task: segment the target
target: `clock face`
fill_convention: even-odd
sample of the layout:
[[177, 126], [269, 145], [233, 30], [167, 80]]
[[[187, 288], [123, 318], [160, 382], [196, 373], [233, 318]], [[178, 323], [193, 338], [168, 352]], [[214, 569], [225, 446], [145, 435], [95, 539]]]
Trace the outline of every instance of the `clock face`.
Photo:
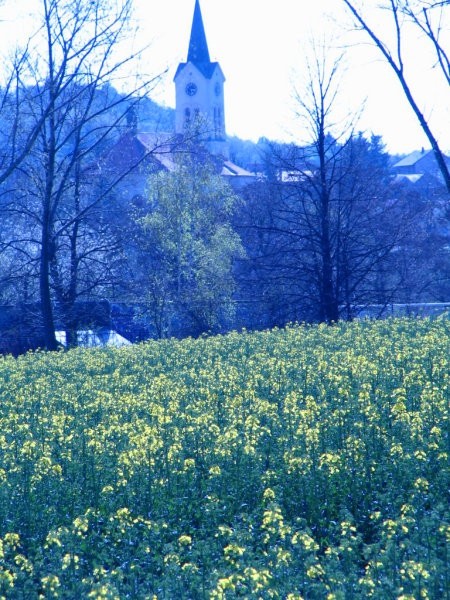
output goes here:
[[218, 81], [215, 85], [214, 92], [215, 90], [215, 95], [218, 96], [220, 95], [221, 91], [221, 87]]
[[197, 86], [195, 83], [191, 82], [190, 82], [186, 85], [185, 90], [186, 94], [190, 96], [194, 96], [197, 92]]

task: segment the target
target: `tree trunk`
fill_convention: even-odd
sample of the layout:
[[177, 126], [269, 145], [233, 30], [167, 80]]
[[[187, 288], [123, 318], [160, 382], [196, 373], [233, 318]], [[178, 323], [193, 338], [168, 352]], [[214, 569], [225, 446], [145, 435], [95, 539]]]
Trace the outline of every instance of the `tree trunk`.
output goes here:
[[40, 285], [40, 294], [41, 312], [44, 342], [46, 350], [57, 350], [58, 346], [55, 334], [55, 330], [53, 312], [50, 289], [50, 264], [53, 254], [53, 243], [49, 229], [49, 219], [48, 210], [45, 210], [43, 216], [40, 262], [40, 275], [39, 279]]

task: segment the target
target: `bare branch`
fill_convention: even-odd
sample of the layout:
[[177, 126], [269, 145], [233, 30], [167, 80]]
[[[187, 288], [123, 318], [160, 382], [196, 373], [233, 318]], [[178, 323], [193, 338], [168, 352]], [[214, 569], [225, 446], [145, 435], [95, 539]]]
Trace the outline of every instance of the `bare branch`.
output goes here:
[[[438, 165], [443, 177], [447, 189], [450, 194], [450, 169], [438, 140], [430, 126], [413, 93], [405, 74], [401, 46], [403, 35], [403, 31], [399, 16], [403, 9], [411, 17], [411, 9], [407, 0], [405, 4], [401, 4], [398, 0], [389, 0], [390, 10], [396, 33], [396, 52], [394, 55], [374, 29], [364, 17], [361, 11], [357, 9], [355, 3], [350, 0], [342, 0], [345, 4], [361, 29], [368, 35], [374, 44], [382, 54], [395, 74], [401, 86], [406, 99], [417, 118], [421, 127], [428, 139], [433, 150]], [[446, 59], [446, 55], [443, 51], [438, 55], [444, 66], [443, 72], [446, 74], [445, 63]], [[440, 49], [438, 37], [432, 34], [431, 37]]]

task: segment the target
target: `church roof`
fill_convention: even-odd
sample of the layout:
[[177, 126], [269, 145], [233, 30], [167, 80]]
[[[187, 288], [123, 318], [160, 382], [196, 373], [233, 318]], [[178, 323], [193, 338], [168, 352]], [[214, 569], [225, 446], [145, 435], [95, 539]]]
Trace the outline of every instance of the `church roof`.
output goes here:
[[205, 78], [211, 79], [218, 64], [217, 62], [211, 62], [201, 10], [199, 0], [196, 0], [195, 5], [190, 38], [188, 51], [187, 62], [179, 64], [175, 77], [176, 78], [178, 74], [189, 62], [195, 65]]
[[[211, 79], [214, 73], [215, 69], [219, 66], [219, 62], [213, 62], [205, 63], [192, 63], [202, 74], [206, 79]], [[175, 80], [180, 72], [185, 68], [188, 63], [180, 63], [175, 74], [174, 79]]]
[[199, 0], [196, 0], [193, 19], [187, 60], [193, 64], [204, 63], [209, 63], [210, 59], [204, 26], [200, 7]]
[[[92, 170], [90, 175], [106, 175], [113, 172], [118, 176], [124, 176], [134, 173], [140, 173], [146, 175], [162, 170], [173, 172], [179, 168], [176, 157], [178, 153], [185, 151], [183, 136], [166, 133], [157, 133], [145, 132], [133, 133], [129, 131], [122, 135], [112, 147]], [[256, 177], [255, 175], [232, 162], [221, 157], [212, 155], [201, 145], [197, 156], [201, 157], [201, 152], [215, 161], [217, 172], [230, 180], [245, 180]]]

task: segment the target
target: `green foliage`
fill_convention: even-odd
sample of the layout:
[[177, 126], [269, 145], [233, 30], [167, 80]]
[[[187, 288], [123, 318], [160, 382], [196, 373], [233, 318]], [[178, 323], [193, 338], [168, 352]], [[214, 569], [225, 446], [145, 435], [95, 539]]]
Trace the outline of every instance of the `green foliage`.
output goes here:
[[450, 534], [449, 485], [450, 325], [448, 320], [402, 320], [291, 327], [285, 330], [190, 340], [153, 342], [122, 349], [83, 350], [2, 358], [0, 366], [0, 595], [7, 598], [172, 598], [387, 599], [450, 598], [449, 554]]
[[216, 329], [221, 321], [232, 313], [233, 305], [232, 298], [235, 287], [232, 269], [234, 259], [242, 253], [240, 239], [231, 226], [231, 218], [237, 198], [229, 186], [218, 173], [211, 158], [203, 153], [197, 154], [194, 148], [189, 148], [187, 153], [180, 154], [174, 171], [160, 172], [149, 179], [149, 201], [145, 215], [136, 220], [143, 230], [140, 236], [140, 246], [151, 258], [147, 269], [145, 284], [155, 323], [159, 323], [158, 332], [162, 336], [177, 333], [177, 326], [186, 327], [189, 333], [198, 333]]

